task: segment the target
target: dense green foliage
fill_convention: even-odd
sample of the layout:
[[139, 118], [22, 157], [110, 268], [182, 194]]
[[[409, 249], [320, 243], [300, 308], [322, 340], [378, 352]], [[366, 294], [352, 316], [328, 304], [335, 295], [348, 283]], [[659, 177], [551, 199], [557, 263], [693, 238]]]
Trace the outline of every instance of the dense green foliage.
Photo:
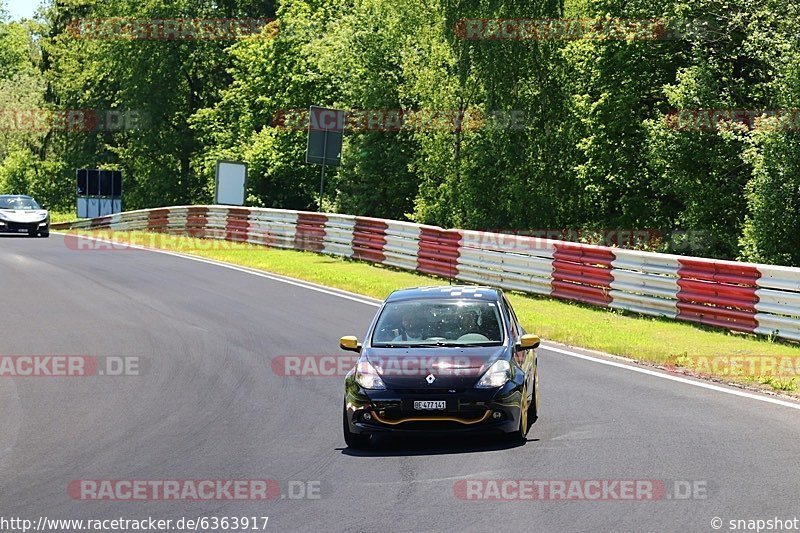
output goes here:
[[[305, 164], [306, 133], [288, 118], [312, 104], [351, 110], [403, 110], [407, 119], [405, 128], [358, 127], [347, 130], [341, 168], [328, 170], [323, 209], [458, 227], [518, 230], [615, 228], [676, 231], [691, 240], [648, 243], [651, 247], [701, 255], [800, 265], [800, 115], [769, 116], [772, 110], [800, 109], [800, 7], [792, 0], [299, 0], [281, 2], [176, 0], [59, 0], [42, 9], [34, 21], [10, 21], [0, 14], [0, 109], [95, 110], [100, 128], [0, 128], [0, 192], [29, 192], [64, 210], [73, 204], [73, 175], [76, 167], [118, 168], [124, 170], [127, 208], [212, 201], [215, 163], [220, 158], [249, 163], [249, 205], [297, 209], [317, 209], [320, 167]], [[136, 19], [215, 18], [276, 18], [260, 34], [232, 39], [76, 39], [74, 21], [109, 17]], [[464, 39], [464, 19], [515, 19], [656, 19], [664, 28], [655, 35], [628, 33], [531, 39]], [[709, 110], [728, 110], [751, 118], [728, 120]], [[108, 127], [109, 113], [127, 117], [123, 127]]]

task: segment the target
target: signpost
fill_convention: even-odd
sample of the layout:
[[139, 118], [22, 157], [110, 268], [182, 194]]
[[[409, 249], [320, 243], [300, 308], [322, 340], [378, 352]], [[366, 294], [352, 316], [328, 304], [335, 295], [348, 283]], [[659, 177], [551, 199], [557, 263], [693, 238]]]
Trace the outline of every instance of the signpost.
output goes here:
[[314, 106], [310, 106], [309, 113], [308, 139], [306, 157], [306, 162], [321, 165], [320, 191], [319, 198], [319, 209], [321, 212], [324, 189], [325, 170], [326, 166], [339, 166], [341, 161], [342, 143], [345, 118], [345, 111]]

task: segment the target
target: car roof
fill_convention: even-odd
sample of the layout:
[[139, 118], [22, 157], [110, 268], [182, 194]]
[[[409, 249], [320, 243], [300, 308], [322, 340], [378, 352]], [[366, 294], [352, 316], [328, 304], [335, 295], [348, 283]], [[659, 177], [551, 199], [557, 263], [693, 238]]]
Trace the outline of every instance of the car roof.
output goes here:
[[31, 196], [18, 194], [6, 194], [4, 195], [0, 195], [0, 198], [24, 198], [33, 199]]
[[456, 298], [471, 299], [473, 298], [485, 301], [499, 301], [502, 296], [502, 291], [496, 288], [484, 286], [458, 285], [448, 285], [444, 286], [433, 286], [409, 288], [397, 290], [391, 293], [386, 300], [387, 302], [404, 300], [427, 299], [449, 299]]

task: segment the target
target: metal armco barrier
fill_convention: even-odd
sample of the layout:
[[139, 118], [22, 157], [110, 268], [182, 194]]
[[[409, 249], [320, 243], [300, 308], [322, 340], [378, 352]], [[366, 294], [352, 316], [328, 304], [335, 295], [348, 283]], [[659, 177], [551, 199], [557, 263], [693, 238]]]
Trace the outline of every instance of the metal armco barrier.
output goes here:
[[117, 231], [147, 230], [331, 254], [459, 280], [601, 306], [698, 323], [733, 330], [800, 340], [800, 268], [752, 264], [636, 251], [523, 236], [443, 228], [398, 221], [348, 215], [219, 206], [184, 206], [126, 212], [94, 219], [52, 225], [53, 229], [109, 229]]

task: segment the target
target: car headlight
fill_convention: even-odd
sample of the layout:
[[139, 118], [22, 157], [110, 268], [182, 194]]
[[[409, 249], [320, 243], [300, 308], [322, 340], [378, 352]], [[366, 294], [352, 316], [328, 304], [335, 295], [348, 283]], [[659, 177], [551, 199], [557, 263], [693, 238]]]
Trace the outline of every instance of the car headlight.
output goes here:
[[358, 363], [355, 375], [356, 382], [363, 388], [373, 390], [382, 390], [386, 389], [385, 384], [375, 368], [367, 361], [362, 361]]
[[505, 385], [512, 377], [512, 371], [510, 363], [505, 360], [499, 360], [490, 366], [475, 386], [478, 388], [496, 388]]

